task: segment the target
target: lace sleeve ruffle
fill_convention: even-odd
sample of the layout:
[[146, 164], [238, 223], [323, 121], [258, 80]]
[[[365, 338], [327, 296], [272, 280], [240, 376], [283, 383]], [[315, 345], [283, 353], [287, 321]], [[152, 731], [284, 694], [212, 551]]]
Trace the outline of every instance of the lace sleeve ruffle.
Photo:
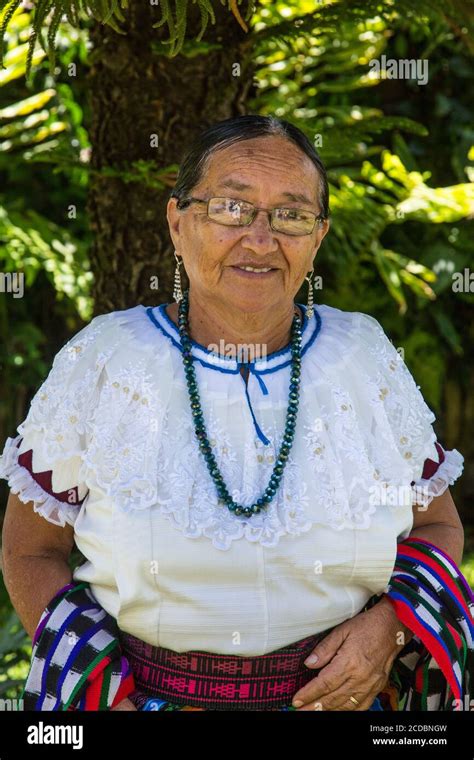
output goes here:
[[[49, 470], [33, 470], [31, 463], [33, 451], [41, 448], [41, 444], [33, 443], [31, 432], [27, 430], [25, 439], [21, 435], [7, 439], [0, 461], [0, 477], [6, 479], [12, 493], [17, 494], [19, 499], [25, 503], [32, 501], [34, 505], [34, 511], [41, 515], [51, 523], [63, 527], [68, 523], [73, 526], [80, 508], [88, 491], [78, 478], [78, 470], [80, 466], [80, 458], [76, 456], [66, 461], [57, 460], [51, 465]], [[69, 482], [64, 492], [54, 491], [52, 487], [53, 475], [56, 482], [60, 475]]]
[[113, 345], [113, 339], [108, 341], [108, 351], [103, 350], [105, 330], [110, 323], [109, 314], [97, 316], [60, 349], [55, 357], [49, 374], [33, 398], [26, 418], [17, 428], [18, 435], [7, 439], [0, 460], [0, 477], [6, 479], [11, 490], [24, 503], [32, 501], [36, 512], [52, 523], [63, 527], [68, 523], [73, 526], [82, 505], [87, 497], [88, 489], [83, 477], [82, 457], [87, 446], [92, 413], [100, 391], [102, 370], [108, 354]]
[[455, 449], [445, 451], [442, 450], [441, 460], [433, 473], [425, 477], [425, 471], [422, 477], [412, 483], [412, 487], [414, 494], [414, 503], [424, 508], [428, 507], [433, 499], [443, 494], [449, 486], [453, 484], [459, 478], [463, 471], [464, 463], [464, 457]]
[[436, 417], [427, 404], [409, 369], [400, 354], [385, 333], [379, 322], [368, 314], [361, 314], [360, 329], [363, 349], [367, 355], [372, 357], [373, 376], [366, 379], [369, 388], [374, 376], [376, 380], [372, 394], [375, 405], [379, 403], [383, 406], [383, 417], [388, 423], [392, 436], [393, 445], [401, 460], [405, 462], [413, 493], [413, 503], [418, 503], [426, 506], [437, 496], [443, 493], [462, 473], [464, 457], [455, 449], [445, 452], [437, 440], [437, 435], [433, 427]]

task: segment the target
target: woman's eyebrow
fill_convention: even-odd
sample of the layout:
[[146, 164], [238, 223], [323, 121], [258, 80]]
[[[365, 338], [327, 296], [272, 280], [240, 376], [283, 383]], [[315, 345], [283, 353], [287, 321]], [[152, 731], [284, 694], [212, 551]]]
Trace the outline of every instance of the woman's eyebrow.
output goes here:
[[[218, 183], [217, 187], [224, 189], [231, 189], [239, 191], [244, 190], [249, 190], [253, 189], [252, 186], [235, 179], [227, 179]], [[306, 204], [313, 205], [314, 201], [309, 199], [307, 196], [301, 193], [295, 193], [287, 191], [281, 193], [281, 196], [291, 201], [297, 202], [301, 202]]]

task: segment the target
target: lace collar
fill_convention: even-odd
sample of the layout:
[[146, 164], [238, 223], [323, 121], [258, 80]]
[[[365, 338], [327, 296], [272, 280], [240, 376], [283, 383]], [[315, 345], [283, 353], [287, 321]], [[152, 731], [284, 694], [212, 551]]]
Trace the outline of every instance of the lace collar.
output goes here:
[[[211, 350], [191, 339], [192, 346], [191, 350], [193, 357], [206, 367], [212, 369], [233, 374], [239, 373], [242, 364], [248, 364], [250, 371], [258, 376], [273, 372], [291, 364], [291, 343], [279, 350], [255, 359], [244, 362]], [[154, 307], [147, 307], [146, 313], [155, 326], [166, 336], [177, 349], [181, 351], [180, 337], [178, 328], [165, 311], [167, 304], [161, 304]], [[303, 311], [302, 340], [301, 354], [304, 355], [316, 338], [321, 328], [321, 318], [315, 307], [313, 319], [308, 319], [306, 315], [306, 305], [297, 303]]]

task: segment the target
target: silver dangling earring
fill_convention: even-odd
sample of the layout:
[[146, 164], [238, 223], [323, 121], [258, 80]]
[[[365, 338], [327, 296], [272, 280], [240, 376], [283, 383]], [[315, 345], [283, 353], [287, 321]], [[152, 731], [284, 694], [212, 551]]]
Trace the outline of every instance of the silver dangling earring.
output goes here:
[[174, 280], [174, 286], [173, 297], [177, 303], [183, 298], [182, 285], [181, 281], [180, 268], [182, 261], [178, 257], [175, 250], [174, 254], [177, 264], [175, 269]]
[[307, 318], [310, 319], [313, 317], [314, 312], [313, 287], [312, 276], [314, 272], [313, 268], [305, 278], [308, 283], [308, 296], [306, 314]]

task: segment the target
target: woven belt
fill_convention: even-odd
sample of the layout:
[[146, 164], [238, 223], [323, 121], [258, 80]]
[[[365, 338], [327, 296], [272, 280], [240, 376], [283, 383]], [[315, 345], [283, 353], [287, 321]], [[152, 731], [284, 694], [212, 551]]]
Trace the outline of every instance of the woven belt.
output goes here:
[[198, 651], [177, 652], [163, 647], [156, 647], [122, 631], [120, 637], [123, 653], [128, 658], [134, 677], [137, 691], [129, 696], [139, 710], [150, 697], [167, 700], [175, 704], [222, 710], [265, 710], [276, 709], [290, 703], [296, 692], [315, 676], [319, 670], [304, 665], [304, 661], [319, 641], [328, 634], [330, 629], [303, 639], [264, 655], [247, 657]]

